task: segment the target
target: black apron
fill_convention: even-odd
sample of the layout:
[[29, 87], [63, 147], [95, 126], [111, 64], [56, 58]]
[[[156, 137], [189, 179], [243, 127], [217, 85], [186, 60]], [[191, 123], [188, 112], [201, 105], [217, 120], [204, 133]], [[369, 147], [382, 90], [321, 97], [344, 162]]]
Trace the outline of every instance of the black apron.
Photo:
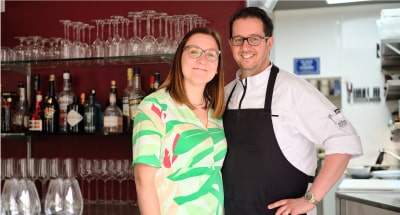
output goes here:
[[[226, 215], [264, 215], [275, 214], [277, 209], [269, 210], [266, 205], [282, 199], [302, 197], [306, 191], [309, 182], [312, 182], [313, 177], [305, 174], [290, 164], [281, 151], [276, 139], [272, 122], [272, 117], [280, 117], [271, 113], [271, 104], [274, 87], [279, 68], [273, 65], [271, 70], [266, 93], [264, 109], [226, 109], [223, 118], [225, 133], [228, 145], [228, 150], [222, 170], [224, 186], [225, 202], [225, 211]], [[235, 89], [235, 86], [228, 97], [227, 106]]]

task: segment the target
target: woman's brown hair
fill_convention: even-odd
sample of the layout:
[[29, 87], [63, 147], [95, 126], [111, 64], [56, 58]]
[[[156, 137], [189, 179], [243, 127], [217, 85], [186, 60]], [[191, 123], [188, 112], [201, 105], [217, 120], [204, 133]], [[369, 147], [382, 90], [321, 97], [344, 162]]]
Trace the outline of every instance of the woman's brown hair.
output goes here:
[[[187, 42], [189, 38], [195, 34], [203, 34], [212, 36], [215, 40], [218, 46], [218, 49], [221, 50], [221, 46], [219, 34], [215, 31], [209, 28], [204, 27], [200, 27], [192, 30], [186, 34], [178, 46], [173, 60], [171, 70], [168, 75], [166, 79], [160, 87], [161, 88], [166, 88], [166, 90], [177, 103], [187, 105], [192, 109], [196, 108], [190, 102], [187, 96], [186, 92], [184, 88], [184, 79], [181, 62], [183, 52], [185, 48]], [[222, 116], [225, 108], [224, 93], [224, 74], [222, 60], [222, 54], [220, 54], [218, 60], [217, 74], [214, 77], [206, 86], [203, 95], [207, 102], [208, 106], [214, 108], [214, 114], [210, 117], [217, 118]]]

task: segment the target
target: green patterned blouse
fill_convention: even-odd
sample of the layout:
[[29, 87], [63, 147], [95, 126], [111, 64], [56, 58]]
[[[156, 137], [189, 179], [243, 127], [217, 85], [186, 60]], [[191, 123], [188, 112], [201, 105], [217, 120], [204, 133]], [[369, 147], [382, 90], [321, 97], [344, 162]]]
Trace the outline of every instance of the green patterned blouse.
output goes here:
[[222, 177], [220, 172], [227, 150], [227, 145], [223, 128], [222, 118], [215, 119], [210, 117], [214, 110], [210, 108], [208, 112], [208, 124], [206, 128], [187, 105], [177, 105], [165, 90], [161, 89], [146, 97], [140, 104], [138, 114], [135, 119], [133, 133], [133, 162], [145, 164], [158, 168], [155, 180], [162, 214], [180, 215], [200, 215], [223, 214], [224, 203]]

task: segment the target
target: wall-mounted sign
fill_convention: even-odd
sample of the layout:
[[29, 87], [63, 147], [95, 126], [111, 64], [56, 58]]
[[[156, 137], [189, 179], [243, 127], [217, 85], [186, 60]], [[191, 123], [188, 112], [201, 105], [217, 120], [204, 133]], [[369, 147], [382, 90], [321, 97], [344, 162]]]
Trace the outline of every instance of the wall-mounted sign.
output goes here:
[[316, 74], [320, 74], [320, 59], [318, 58], [295, 58], [294, 61], [294, 73], [298, 75], [305, 75]]

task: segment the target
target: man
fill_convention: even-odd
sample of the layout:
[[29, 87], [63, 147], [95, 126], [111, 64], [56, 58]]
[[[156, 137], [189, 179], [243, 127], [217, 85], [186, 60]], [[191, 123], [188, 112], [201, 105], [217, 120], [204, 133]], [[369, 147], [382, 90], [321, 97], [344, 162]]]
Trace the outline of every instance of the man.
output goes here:
[[[237, 11], [230, 19], [230, 46], [234, 58], [240, 68], [235, 79], [225, 87], [227, 105], [224, 117], [224, 125], [228, 146], [228, 151], [223, 168], [223, 174], [225, 198], [225, 211], [227, 215], [286, 214], [305, 214], [311, 211], [316, 212], [315, 207], [329, 191], [341, 176], [351, 158], [363, 154], [360, 139], [353, 127], [333, 104], [310, 83], [290, 73], [281, 70], [270, 61], [269, 54], [274, 42], [272, 21], [264, 10], [254, 7], [248, 7]], [[324, 164], [317, 177], [314, 177], [317, 165], [316, 144], [324, 146], [326, 155]]]

